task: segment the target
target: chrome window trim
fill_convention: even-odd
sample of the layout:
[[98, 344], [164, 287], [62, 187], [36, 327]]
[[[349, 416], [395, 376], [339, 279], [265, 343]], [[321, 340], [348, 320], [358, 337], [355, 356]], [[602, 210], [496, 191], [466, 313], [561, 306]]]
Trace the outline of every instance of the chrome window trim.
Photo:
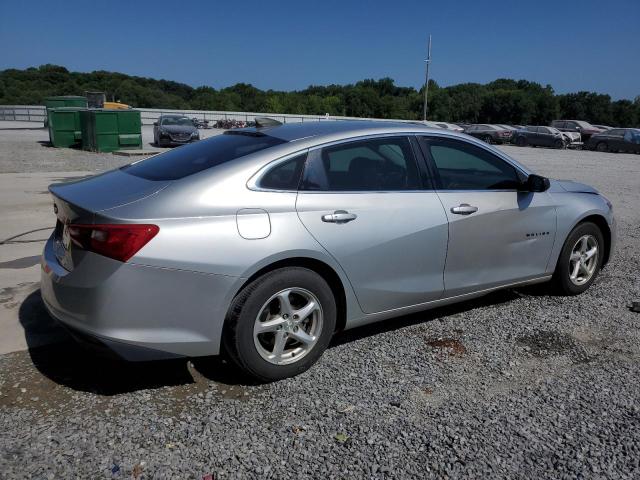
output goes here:
[[[356, 141], [386, 137], [419, 137], [433, 137], [458, 141], [476, 146], [501, 159], [526, 176], [533, 173], [499, 150], [490, 148], [487, 144], [471, 136], [465, 138], [456, 132], [444, 130], [441, 132], [423, 131], [399, 131], [361, 135], [324, 142], [297, 151], [275, 159], [262, 166], [258, 171], [251, 176], [246, 185], [249, 190], [260, 192], [293, 193], [303, 192], [308, 193], [356, 193], [360, 194], [375, 193], [395, 193], [404, 192], [408, 193], [427, 192], [433, 192], [439, 190], [426, 188], [415, 190], [356, 191], [326, 191], [290, 190], [281, 190], [264, 188], [259, 185], [261, 179], [267, 171], [286, 161], [304, 153], [308, 154], [313, 151], [324, 148]], [[461, 190], [467, 192], [478, 191], [476, 192], [519, 191], [518, 190]], [[421, 161], [417, 158], [413, 159], [417, 162]]]

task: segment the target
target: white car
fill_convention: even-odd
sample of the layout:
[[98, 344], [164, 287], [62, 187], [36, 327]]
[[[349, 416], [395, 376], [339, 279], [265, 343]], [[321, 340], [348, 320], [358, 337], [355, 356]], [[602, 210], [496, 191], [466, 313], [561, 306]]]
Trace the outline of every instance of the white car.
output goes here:
[[444, 122], [435, 122], [435, 125], [441, 128], [459, 132], [463, 132], [464, 130], [463, 128], [458, 125], [450, 123]]

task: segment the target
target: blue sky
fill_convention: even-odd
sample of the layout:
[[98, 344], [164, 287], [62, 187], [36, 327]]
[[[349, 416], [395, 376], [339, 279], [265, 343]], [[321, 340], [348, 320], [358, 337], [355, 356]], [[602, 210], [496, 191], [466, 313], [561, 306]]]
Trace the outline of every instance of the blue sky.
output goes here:
[[242, 0], [210, 1], [107, 1], [103, 2], [53, 1], [3, 2], [0, 11], [0, 68], [23, 68], [48, 63], [61, 64], [74, 71], [108, 70], [219, 88], [243, 81], [264, 89], [299, 90], [311, 84], [350, 83], [366, 78], [390, 77], [403, 86], [419, 86], [424, 80], [424, 60], [428, 33], [433, 35], [432, 77], [442, 86], [465, 82], [487, 82], [501, 77], [522, 78], [552, 85], [557, 92], [587, 90], [610, 94], [614, 99], [640, 96], [640, 0], [485, 1], [334, 1], [264, 1]]

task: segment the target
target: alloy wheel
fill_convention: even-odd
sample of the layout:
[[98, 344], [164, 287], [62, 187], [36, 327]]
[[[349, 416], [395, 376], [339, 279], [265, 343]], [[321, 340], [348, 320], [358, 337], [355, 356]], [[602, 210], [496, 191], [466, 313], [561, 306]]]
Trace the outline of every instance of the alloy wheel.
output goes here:
[[597, 239], [592, 235], [587, 234], [580, 237], [573, 247], [569, 260], [569, 277], [572, 283], [579, 286], [588, 282], [593, 276], [598, 264], [599, 249]]
[[321, 335], [323, 323], [323, 314], [321, 305], [317, 297], [308, 290], [301, 288], [288, 288], [273, 295], [262, 307], [254, 323], [253, 335], [255, 347], [262, 358], [270, 363], [278, 365], [285, 365], [294, 363], [305, 357], [314, 347]]

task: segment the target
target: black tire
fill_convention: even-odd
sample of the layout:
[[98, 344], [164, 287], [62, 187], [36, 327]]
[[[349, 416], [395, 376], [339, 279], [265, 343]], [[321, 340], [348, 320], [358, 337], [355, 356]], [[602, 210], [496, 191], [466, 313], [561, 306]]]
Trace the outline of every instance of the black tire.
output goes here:
[[515, 142], [517, 146], [522, 147], [523, 147], [527, 146], [527, 142], [528, 143], [525, 137], [521, 136], [519, 137], [517, 137]]
[[[321, 276], [309, 269], [298, 267], [289, 267], [272, 271], [255, 280], [243, 288], [233, 301], [226, 319], [223, 334], [223, 345], [225, 353], [241, 370], [254, 379], [264, 382], [274, 381], [297, 375], [307, 370], [317, 361], [328, 346], [336, 327], [336, 302], [331, 288]], [[306, 354], [296, 362], [284, 365], [277, 365], [268, 361], [261, 356], [254, 342], [254, 324], [264, 305], [273, 295], [289, 288], [302, 288], [312, 293], [320, 303], [323, 318], [318, 340]]]
[[596, 146], [596, 150], [599, 152], [608, 152], [609, 150], [608, 146], [606, 142], [599, 142]]
[[554, 142], [554, 148], [561, 149], [565, 147], [565, 145], [564, 141], [560, 139], [556, 139]]
[[[557, 294], [570, 296], [580, 294], [587, 290], [597, 277], [602, 265], [605, 249], [604, 237], [599, 227], [593, 223], [589, 222], [584, 222], [576, 226], [568, 236], [560, 253], [552, 281], [553, 290]], [[577, 285], [570, 280], [570, 259], [573, 248], [581, 237], [586, 235], [592, 235], [596, 240], [598, 248], [598, 254], [595, 269], [589, 280], [581, 285]]]
[[493, 138], [489, 135], [485, 135], [482, 140], [488, 144], [492, 144], [493, 142]]

